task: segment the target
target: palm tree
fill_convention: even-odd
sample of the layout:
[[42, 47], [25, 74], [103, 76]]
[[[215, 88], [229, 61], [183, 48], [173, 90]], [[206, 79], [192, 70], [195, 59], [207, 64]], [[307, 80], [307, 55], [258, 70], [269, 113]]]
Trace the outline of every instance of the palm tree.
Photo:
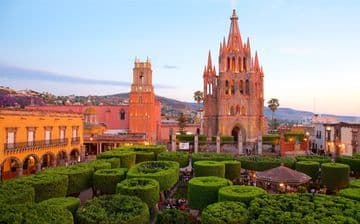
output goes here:
[[272, 127], [274, 131], [275, 128], [274, 117], [274, 113], [280, 105], [279, 102], [279, 100], [275, 98], [271, 98], [267, 103], [268, 103], [268, 107], [271, 109], [272, 113]]
[[198, 104], [198, 109], [200, 109], [200, 104], [203, 100], [203, 92], [199, 91], [195, 91], [197, 92], [194, 92], [194, 99]]

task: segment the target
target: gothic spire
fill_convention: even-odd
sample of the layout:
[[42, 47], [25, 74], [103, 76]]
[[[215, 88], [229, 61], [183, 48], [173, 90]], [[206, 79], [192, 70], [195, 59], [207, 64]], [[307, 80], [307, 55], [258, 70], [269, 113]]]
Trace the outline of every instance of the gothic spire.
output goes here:
[[260, 71], [260, 68], [258, 58], [258, 54], [256, 50], [255, 56], [254, 67], [255, 71]]
[[228, 48], [232, 50], [241, 50], [242, 48], [242, 41], [240, 32], [238, 24], [238, 17], [236, 14], [236, 12], [234, 8], [233, 13], [230, 19], [231, 19], [231, 23], [230, 28], [228, 39]]
[[212, 61], [211, 56], [211, 52], [209, 49], [208, 58], [207, 68], [210, 69], [212, 68]]

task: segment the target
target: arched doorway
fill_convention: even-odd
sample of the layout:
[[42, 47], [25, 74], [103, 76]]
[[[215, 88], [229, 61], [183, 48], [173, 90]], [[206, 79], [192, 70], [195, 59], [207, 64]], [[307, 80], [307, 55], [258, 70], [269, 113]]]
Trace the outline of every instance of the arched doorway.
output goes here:
[[53, 166], [55, 166], [55, 158], [54, 154], [53, 154], [49, 152], [45, 154], [44, 154], [41, 159], [42, 163], [41, 161], [41, 168], [45, 168]]
[[35, 155], [29, 155], [24, 159], [23, 164], [23, 174], [26, 175], [36, 173], [38, 164], [39, 164], [39, 160], [37, 156]]
[[70, 153], [70, 162], [74, 163], [79, 162], [80, 162], [80, 153], [78, 149], [73, 149]]
[[11, 157], [6, 159], [5, 159], [1, 165], [1, 180], [5, 180], [10, 179], [17, 176], [22, 175], [21, 168], [22, 168], [21, 163], [19, 159], [15, 157]]
[[235, 126], [232, 130], [231, 135], [233, 136], [235, 144], [236, 143], [238, 142], [238, 137], [240, 130], [241, 129], [237, 126]]
[[59, 151], [57, 155], [56, 160], [58, 166], [61, 165], [65, 165], [67, 161], [68, 160], [67, 155], [65, 151]]

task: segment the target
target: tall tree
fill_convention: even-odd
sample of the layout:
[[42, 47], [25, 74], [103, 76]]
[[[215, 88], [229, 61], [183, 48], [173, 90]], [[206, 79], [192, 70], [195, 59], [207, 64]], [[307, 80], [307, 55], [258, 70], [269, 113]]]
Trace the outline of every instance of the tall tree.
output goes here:
[[185, 113], [180, 113], [179, 117], [177, 119], [179, 128], [179, 132], [182, 134], [186, 133], [185, 132], [185, 129], [187, 121], [187, 119], [185, 115], [183, 114]]
[[272, 130], [276, 129], [275, 128], [274, 118], [274, 114], [278, 107], [280, 106], [279, 101], [279, 100], [275, 98], [271, 98], [267, 103], [268, 103], [268, 107], [271, 109], [272, 113]]
[[198, 105], [198, 109], [200, 109], [200, 104], [203, 100], [203, 92], [199, 91], [195, 91], [197, 92], [194, 92], [194, 99], [197, 103]]

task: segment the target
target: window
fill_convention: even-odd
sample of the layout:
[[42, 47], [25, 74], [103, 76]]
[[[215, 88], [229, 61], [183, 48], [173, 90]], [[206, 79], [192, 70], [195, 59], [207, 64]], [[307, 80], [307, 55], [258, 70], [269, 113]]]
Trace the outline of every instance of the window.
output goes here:
[[247, 78], [245, 86], [245, 91], [248, 96], [250, 93], [250, 88], [249, 84], [250, 86], [249, 81]]
[[61, 142], [63, 142], [65, 138], [65, 133], [66, 127], [60, 127], [59, 132], [59, 137]]
[[50, 144], [51, 140], [51, 127], [47, 127], [46, 129], [45, 127], [45, 137], [44, 135], [45, 139], [45, 144], [48, 144], [46, 145]]
[[234, 72], [235, 72], [235, 57], [232, 58], [231, 67], [231, 71]]
[[74, 138], [74, 139], [78, 137], [78, 127], [73, 127], [72, 130], [72, 138]]
[[239, 57], [238, 60], [238, 71], [241, 72], [242, 72], [242, 68], [241, 57]]
[[125, 111], [122, 109], [120, 112], [120, 120], [125, 120]]
[[244, 93], [244, 85], [243, 80], [240, 80], [239, 87], [241, 95], [242, 94]]
[[234, 106], [231, 106], [230, 111], [230, 115], [235, 115]]
[[231, 70], [230, 69], [230, 58], [228, 56], [227, 61], [227, 71]]
[[143, 86], [144, 82], [144, 76], [142, 71], [140, 74], [139, 80], [140, 78], [140, 84], [142, 84]]
[[235, 82], [236, 81], [232, 80], [231, 83], [230, 87], [231, 85], [231, 95], [234, 95], [235, 93]]
[[244, 56], [243, 61], [243, 69], [246, 73], [247, 69], [246, 62], [246, 58]]
[[238, 104], [236, 107], [236, 114], [240, 114], [240, 106]]
[[7, 147], [8, 149], [12, 149], [15, 148], [16, 131], [16, 128], [8, 128], [7, 131]]
[[27, 128], [27, 138], [28, 146], [32, 146], [34, 145], [35, 135], [35, 128]]

